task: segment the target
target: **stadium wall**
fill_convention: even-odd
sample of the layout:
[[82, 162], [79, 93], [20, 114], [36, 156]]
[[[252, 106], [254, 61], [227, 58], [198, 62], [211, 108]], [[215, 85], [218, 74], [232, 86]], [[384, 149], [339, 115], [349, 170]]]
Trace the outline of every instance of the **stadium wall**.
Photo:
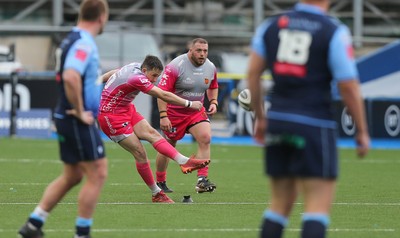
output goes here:
[[[397, 63], [400, 61], [400, 41], [396, 41], [378, 50], [358, 59], [357, 64], [360, 76], [362, 93], [365, 100], [366, 109], [370, 133], [373, 138], [381, 138], [400, 139], [400, 68]], [[54, 71], [47, 74], [37, 74], [33, 77], [30, 75], [23, 75], [17, 86], [18, 102], [18, 109], [25, 111], [33, 109], [45, 109], [52, 110], [56, 104], [57, 96], [57, 87], [54, 79]], [[250, 135], [253, 127], [252, 113], [245, 111], [238, 106], [236, 98], [230, 97], [226, 118], [229, 122], [227, 130], [233, 132], [229, 135]], [[354, 124], [351, 117], [341, 103], [340, 98], [336, 97], [334, 104], [336, 110], [336, 114], [335, 118], [339, 127], [339, 134], [341, 138], [346, 138], [351, 137], [355, 134]], [[0, 75], [0, 112], [8, 112], [11, 107], [10, 76]], [[153, 107], [151, 98], [144, 95], [143, 100], [136, 103], [138, 111], [141, 112], [148, 121], [158, 121], [151, 117]], [[232, 95], [233, 90], [237, 90], [237, 85], [233, 81], [228, 78], [224, 79], [220, 78], [225, 87], [221, 87], [221, 95]], [[218, 98], [221, 103], [223, 98]], [[268, 101], [266, 101], [266, 107], [268, 107]]]
[[[44, 117], [48, 117], [55, 106], [57, 101], [57, 87], [53, 72], [46, 75], [29, 75], [21, 76], [16, 88], [17, 99], [17, 109], [20, 111], [41, 110], [43, 109], [47, 110]], [[373, 138], [383, 138], [400, 139], [400, 98], [395, 98], [381, 97], [379, 98], [366, 98], [365, 102], [369, 125], [370, 133]], [[250, 135], [253, 127], [252, 113], [246, 111], [239, 107], [235, 99], [231, 99], [228, 108], [228, 114], [225, 120], [229, 121], [227, 130], [233, 131], [232, 135]], [[10, 77], [0, 76], [0, 106], [1, 118], [4, 132], [0, 134], [0, 136], [7, 136], [7, 129], [9, 117], [9, 112], [11, 108], [11, 94]], [[355, 133], [354, 124], [351, 117], [347, 113], [347, 111], [338, 99], [334, 104], [336, 111], [335, 118], [338, 124], [339, 130], [339, 136], [342, 138], [352, 137]], [[149, 122], [151, 120], [151, 110], [152, 106], [151, 97], [144, 97], [135, 104], [139, 110]], [[35, 116], [35, 122], [44, 121]], [[268, 101], [266, 101], [266, 107], [268, 107]], [[43, 125], [42, 122], [39, 126]]]

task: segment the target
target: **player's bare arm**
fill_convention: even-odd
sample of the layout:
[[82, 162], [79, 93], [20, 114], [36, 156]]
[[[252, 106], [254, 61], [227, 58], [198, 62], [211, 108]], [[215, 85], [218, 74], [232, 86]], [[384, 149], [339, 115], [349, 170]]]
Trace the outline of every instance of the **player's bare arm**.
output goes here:
[[160, 129], [165, 131], [169, 131], [172, 127], [171, 121], [169, 119], [167, 115], [167, 103], [159, 98], [158, 97], [157, 102], [160, 115]]
[[160, 129], [164, 131], [170, 131], [172, 127], [172, 124], [168, 117], [167, 113], [165, 112], [161, 113], [160, 114]]
[[186, 107], [197, 110], [200, 110], [203, 106], [202, 102], [198, 101], [190, 101], [179, 97], [169, 92], [162, 90], [156, 86], [155, 86], [147, 93], [150, 95], [158, 98], [168, 103], [175, 105]]
[[338, 85], [343, 101], [352, 117], [355, 123], [357, 131], [356, 137], [355, 137], [357, 145], [357, 152], [359, 157], [364, 157], [367, 153], [369, 149], [370, 140], [368, 132], [367, 123], [365, 119], [365, 109], [363, 101], [361, 95], [359, 85], [357, 80], [348, 80], [346, 81], [342, 81], [338, 83]]
[[120, 69], [113, 69], [115, 70], [111, 70], [107, 72], [102, 75], [102, 81], [103, 83], [107, 82], [110, 77], [116, 72]]
[[166, 111], [167, 109], [167, 103], [159, 98], [157, 98], [157, 102], [158, 108], [160, 112], [162, 111]]
[[266, 67], [266, 61], [260, 56], [253, 51], [250, 55], [250, 59], [249, 61], [247, 77], [248, 79], [249, 89], [251, 93], [251, 107], [254, 108], [256, 123], [255, 121], [254, 134], [254, 138], [258, 143], [263, 144], [264, 142], [264, 133], [266, 129], [266, 123], [264, 109], [263, 105], [264, 105], [262, 94], [261, 80], [261, 76]]
[[207, 111], [207, 114], [212, 115], [216, 113], [218, 109], [218, 99], [217, 101], [218, 95], [218, 88], [214, 88], [216, 89], [209, 89], [206, 91], [207, 95], [208, 98], [210, 103], [209, 107]]

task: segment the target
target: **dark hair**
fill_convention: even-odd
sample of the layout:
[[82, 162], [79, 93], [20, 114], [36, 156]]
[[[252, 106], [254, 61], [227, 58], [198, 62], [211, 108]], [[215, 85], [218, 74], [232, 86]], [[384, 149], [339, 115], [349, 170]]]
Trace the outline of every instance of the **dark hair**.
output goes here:
[[102, 14], [108, 14], [109, 9], [108, 4], [106, 0], [83, 0], [80, 6], [79, 18], [80, 20], [89, 21], [95, 21], [100, 18]]
[[159, 58], [155, 56], [151, 55], [147, 55], [144, 60], [141, 66], [141, 70], [143, 68], [147, 68], [149, 70], [157, 69], [161, 71], [163, 70], [163, 65]]
[[192, 40], [190, 46], [191, 48], [194, 44], [199, 43], [204, 44], [208, 44], [207, 40], [206, 40], [202, 38], [196, 38]]

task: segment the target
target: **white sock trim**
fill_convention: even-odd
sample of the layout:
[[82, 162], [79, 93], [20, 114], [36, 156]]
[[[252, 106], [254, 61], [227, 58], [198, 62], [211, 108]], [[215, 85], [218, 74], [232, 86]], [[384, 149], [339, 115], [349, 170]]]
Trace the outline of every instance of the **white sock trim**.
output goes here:
[[187, 162], [189, 159], [189, 158], [179, 153], [178, 153], [175, 159], [174, 157], [174, 159], [177, 163], [181, 165], [187, 163]]
[[160, 192], [162, 190], [155, 184], [151, 186], [148, 187], [151, 189], [152, 193], [153, 196]]
[[34, 214], [42, 219], [43, 222], [46, 221], [46, 220], [49, 215], [49, 213], [42, 209], [42, 208], [38, 206], [34, 209], [33, 214]]

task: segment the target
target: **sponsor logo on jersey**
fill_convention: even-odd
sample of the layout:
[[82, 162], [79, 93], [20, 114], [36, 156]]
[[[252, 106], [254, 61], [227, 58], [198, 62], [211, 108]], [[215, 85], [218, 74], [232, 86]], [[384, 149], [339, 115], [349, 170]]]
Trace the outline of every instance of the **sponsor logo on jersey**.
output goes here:
[[350, 59], [354, 59], [354, 50], [352, 46], [350, 45], [348, 45], [347, 48], [347, 55]]
[[287, 28], [287, 27], [289, 23], [289, 18], [286, 16], [281, 16], [278, 21], [278, 24], [279, 28]]
[[116, 104], [119, 99], [119, 97], [123, 95], [124, 93], [123, 91], [119, 90], [118, 93], [115, 94], [107, 104], [102, 107], [102, 110], [106, 112], [111, 111]]
[[142, 86], [145, 86], [146, 88], [151, 87], [149, 86], [153, 84], [149, 81], [149, 79], [144, 76], [139, 78], [140, 82], [144, 85]]
[[164, 86], [168, 83], [166, 82], [168, 79], [168, 75], [164, 74], [161, 79], [158, 85], [160, 86]]
[[204, 92], [190, 92], [186, 91], [182, 93], [182, 96], [187, 97], [202, 97], [204, 96]]
[[108, 117], [107, 116], [103, 117], [105, 118], [107, 125], [109, 128], [111, 134], [115, 134], [116, 132], [117, 131], [113, 128], [111, 123], [110, 122]]
[[188, 77], [184, 79], [183, 82], [185, 84], [193, 85], [195, 82], [195, 81]]
[[87, 56], [87, 52], [85, 50], [81, 49], [77, 49], [77, 50], [75, 54], [75, 58], [76, 58], [81, 61], [82, 61], [82, 62], [86, 60]]

